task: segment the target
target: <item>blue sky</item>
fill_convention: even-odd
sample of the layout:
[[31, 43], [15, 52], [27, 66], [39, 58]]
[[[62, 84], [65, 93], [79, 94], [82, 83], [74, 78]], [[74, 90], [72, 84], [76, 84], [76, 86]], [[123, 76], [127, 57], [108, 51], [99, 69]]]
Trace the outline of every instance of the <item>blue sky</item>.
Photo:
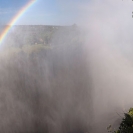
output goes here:
[[[80, 13], [79, 6], [90, 0], [36, 0], [36, 2], [29, 8], [26, 11], [20, 18], [21, 19], [17, 20], [16, 24], [25, 25], [37, 25], [41, 24], [48, 25], [70, 25], [74, 24], [79, 16], [79, 11]], [[29, 0], [0, 0], [0, 18], [3, 18], [1, 19], [0, 20], [0, 24], [7, 24], [17, 13]]]

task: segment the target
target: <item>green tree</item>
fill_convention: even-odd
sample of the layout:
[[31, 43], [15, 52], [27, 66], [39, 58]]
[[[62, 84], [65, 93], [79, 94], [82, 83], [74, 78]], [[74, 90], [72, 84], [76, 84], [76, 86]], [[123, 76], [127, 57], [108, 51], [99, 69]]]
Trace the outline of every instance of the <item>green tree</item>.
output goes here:
[[107, 128], [108, 132], [117, 133], [133, 133], [133, 108], [130, 108], [128, 113], [124, 113], [124, 118], [122, 120], [122, 122], [121, 122], [118, 130], [113, 130], [110, 124], [109, 128], [108, 126]]

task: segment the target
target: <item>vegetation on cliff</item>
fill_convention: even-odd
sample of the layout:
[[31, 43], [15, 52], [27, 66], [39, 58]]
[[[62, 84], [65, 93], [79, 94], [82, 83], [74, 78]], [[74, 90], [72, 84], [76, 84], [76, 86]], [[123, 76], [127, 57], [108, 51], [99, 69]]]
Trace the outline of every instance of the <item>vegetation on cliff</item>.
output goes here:
[[112, 128], [111, 124], [109, 127], [107, 127], [108, 132], [115, 133], [133, 133], [133, 108], [130, 108], [128, 112], [129, 113], [124, 113], [124, 119], [123, 117], [122, 121], [119, 126], [119, 129], [117, 130], [112, 129]]

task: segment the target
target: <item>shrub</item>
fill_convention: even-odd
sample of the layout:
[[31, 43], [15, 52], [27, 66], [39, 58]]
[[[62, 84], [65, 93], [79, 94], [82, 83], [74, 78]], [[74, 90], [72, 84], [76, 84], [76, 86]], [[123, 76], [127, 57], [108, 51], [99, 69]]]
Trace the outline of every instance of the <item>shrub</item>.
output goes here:
[[113, 130], [111, 125], [108, 126], [110, 127], [107, 127], [108, 132], [115, 133], [133, 133], [133, 108], [130, 108], [128, 113], [124, 113], [124, 118], [122, 120], [122, 122], [121, 122], [118, 130]]

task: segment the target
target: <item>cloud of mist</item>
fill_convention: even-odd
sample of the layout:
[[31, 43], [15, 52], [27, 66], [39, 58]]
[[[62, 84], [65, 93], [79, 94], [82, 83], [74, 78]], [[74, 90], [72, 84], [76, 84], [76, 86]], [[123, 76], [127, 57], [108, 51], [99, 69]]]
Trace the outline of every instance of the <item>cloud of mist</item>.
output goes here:
[[133, 76], [132, 78], [133, 70], [133, 62], [132, 58], [133, 54], [132, 55], [133, 45], [132, 47], [133, 40], [132, 36], [133, 32], [133, 26], [132, 9], [133, 5], [132, 1], [125, 1], [119, 0], [115, 1], [109, 0], [103, 0], [99, 1], [95, 0], [79, 6], [81, 10], [80, 16], [81, 15], [79, 22], [82, 28], [87, 32], [85, 44], [86, 42], [85, 50], [88, 54], [88, 69], [91, 73], [93, 90], [93, 110], [94, 119], [92, 120], [93, 126], [93, 132], [106, 132], [106, 126], [111, 123], [114, 124], [120, 117], [116, 114], [118, 113], [122, 115], [124, 111], [125, 112], [131, 107], [133, 106], [132, 98], [133, 84]]
[[[106, 127], [110, 124], [118, 124], [121, 118], [117, 114], [123, 115], [123, 112], [128, 110], [133, 104], [132, 99], [133, 79], [132, 56], [132, 32], [133, 22], [132, 15], [132, 1], [120, 1], [103, 0], [99, 1], [97, 0], [89, 1], [85, 0], [83, 2], [78, 1], [75, 6], [73, 1], [62, 1], [58, 0], [62, 10], [66, 15], [64, 21], [73, 22], [69, 16], [72, 11], [75, 12], [78, 10], [78, 14], [75, 18], [75, 23], [81, 26], [82, 32], [84, 34], [80, 35], [84, 38], [84, 45], [80, 42], [74, 41], [79, 33], [72, 27], [59, 30], [52, 36], [52, 40], [49, 44], [58, 48], [52, 49], [44, 49], [38, 54], [38, 49], [44, 45], [46, 40], [44, 40], [43, 44], [34, 46], [37, 40], [31, 40], [32, 42], [26, 42], [27, 35], [33, 36], [34, 39], [40, 33], [39, 29], [35, 31], [28, 31], [17, 28], [17, 32], [13, 30], [11, 35], [8, 37], [7, 44], [9, 52], [3, 51], [4, 55], [0, 60], [1, 63], [0, 72], [2, 76], [0, 77], [1, 89], [0, 99], [1, 99], [1, 117], [2, 121], [0, 127], [1, 131], [34, 131], [38, 132], [44, 131], [52, 133], [63, 133], [61, 132], [69, 133], [80, 132], [80, 133], [92, 130], [93, 133], [102, 132], [106, 132]], [[25, 51], [26, 47], [32, 53], [28, 55]], [[42, 43], [42, 38], [39, 38], [38, 43]], [[11, 49], [9, 46], [13, 46], [14, 45], [18, 46]], [[10, 58], [10, 53], [14, 57]], [[27, 47], [22, 46], [24, 45], [28, 45]], [[11, 125], [14, 121], [14, 126]], [[8, 123], [9, 128], [6, 127]], [[29, 47], [30, 44], [34, 45]]]
[[0, 87], [1, 91], [0, 96], [1, 101], [0, 106], [0, 116], [1, 120], [0, 125], [0, 130], [3, 132], [36, 132], [65, 133], [80, 133], [90, 131], [90, 121], [91, 115], [88, 114], [91, 112], [91, 84], [89, 78], [88, 70], [84, 50], [83, 52], [82, 41], [79, 30], [77, 26], [44, 26], [13, 26], [8, 35], [3, 43], [4, 44], [0, 52], [0, 60], [1, 64], [0, 69]]

